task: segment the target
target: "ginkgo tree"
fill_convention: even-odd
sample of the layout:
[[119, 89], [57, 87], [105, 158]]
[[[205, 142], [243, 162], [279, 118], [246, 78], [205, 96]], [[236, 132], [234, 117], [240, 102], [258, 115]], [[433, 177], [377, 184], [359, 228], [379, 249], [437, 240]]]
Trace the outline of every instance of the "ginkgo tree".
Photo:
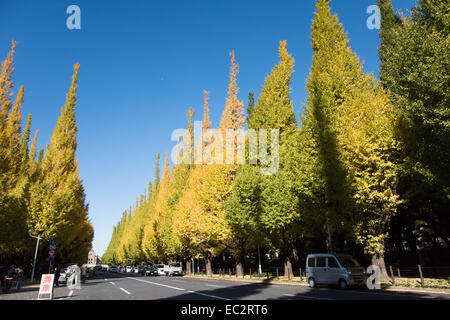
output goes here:
[[[17, 43], [13, 41], [9, 52], [0, 69], [0, 215], [0, 222], [2, 229], [0, 236], [0, 263], [16, 262], [26, 266], [32, 258], [32, 240], [27, 233], [30, 228], [34, 234], [39, 234], [48, 245], [51, 240], [56, 240], [58, 244], [56, 263], [63, 263], [69, 261], [83, 262], [91, 246], [93, 235], [93, 228], [89, 220], [83, 185], [79, 175], [76, 153], [77, 143], [77, 126], [75, 117], [77, 100], [76, 99], [79, 64], [75, 64], [72, 83], [66, 98], [66, 102], [52, 134], [50, 144], [39, 152], [39, 156], [36, 162], [37, 146], [37, 129], [30, 148], [29, 146], [32, 122], [32, 114], [28, 115], [25, 127], [21, 127], [23, 106], [25, 99], [25, 89], [21, 85], [14, 100], [12, 75], [14, 70], [14, 55]], [[38, 253], [43, 261], [48, 257], [48, 253], [42, 251]]]
[[[307, 193], [309, 179], [300, 182], [301, 195], [310, 197], [309, 201], [303, 201], [306, 215], [311, 210], [323, 217], [322, 221], [328, 225], [329, 246], [332, 253], [335, 247], [331, 241], [331, 234], [342, 232], [363, 245], [365, 249], [372, 257], [372, 263], [379, 266], [386, 278], [384, 259], [385, 240], [388, 233], [390, 220], [395, 213], [401, 201], [395, 190], [398, 182], [395, 162], [396, 154], [402, 145], [395, 139], [395, 126], [398, 116], [389, 99], [372, 75], [365, 74], [357, 56], [351, 51], [348, 40], [336, 15], [331, 14], [328, 0], [318, 0], [312, 30], [313, 64], [307, 85], [308, 99], [301, 136], [305, 147], [311, 146], [315, 152], [303, 154], [313, 166], [298, 168], [299, 173], [318, 177], [320, 184], [315, 186], [319, 192]], [[306, 162], [299, 160], [298, 165]], [[311, 172], [304, 172], [307, 167]]]

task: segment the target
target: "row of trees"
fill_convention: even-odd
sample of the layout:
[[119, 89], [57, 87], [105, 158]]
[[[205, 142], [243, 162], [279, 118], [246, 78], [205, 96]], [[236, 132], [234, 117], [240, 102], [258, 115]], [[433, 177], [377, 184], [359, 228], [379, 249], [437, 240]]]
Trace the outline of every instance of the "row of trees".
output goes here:
[[[371, 257], [372, 263], [379, 265], [386, 277], [384, 256], [389, 244], [398, 243], [410, 250], [442, 243], [448, 247], [449, 235], [448, 202], [450, 198], [448, 165], [449, 153], [449, 103], [448, 99], [449, 59], [448, 0], [434, 1], [420, 1], [410, 17], [400, 17], [394, 12], [390, 0], [379, 0], [381, 14], [380, 81], [363, 72], [363, 64], [350, 48], [348, 39], [337, 17], [330, 12], [329, 0], [318, 0], [312, 27], [313, 62], [307, 85], [308, 98], [298, 127], [290, 94], [294, 60], [287, 50], [286, 41], [280, 42], [278, 63], [266, 78], [260, 95], [255, 105], [254, 94], [250, 92], [246, 119], [243, 102], [239, 101], [237, 84], [238, 66], [232, 51], [228, 95], [218, 130], [247, 128], [256, 129], [279, 129], [279, 171], [274, 175], [262, 175], [260, 169], [265, 163], [230, 165], [201, 163], [193, 165], [191, 161], [182, 161], [169, 170], [167, 152], [161, 180], [158, 155], [154, 182], [124, 215], [115, 228], [109, 245], [102, 259], [108, 263], [121, 264], [166, 261], [182, 258], [186, 260], [189, 273], [191, 257], [205, 258], [206, 273], [211, 273], [211, 259], [225, 252], [233, 257], [238, 275], [242, 274], [246, 257], [260, 245], [277, 254], [283, 259], [286, 275], [292, 274], [292, 260], [308, 253], [308, 243], [323, 244], [332, 252], [358, 248]], [[214, 139], [204, 139], [201, 145], [192, 144], [194, 110], [190, 109], [187, 114], [188, 126], [177, 157], [186, 160], [208, 149]], [[210, 127], [208, 95], [205, 91], [202, 131], [205, 135]]]
[[25, 128], [21, 127], [25, 88], [21, 86], [13, 101], [14, 91], [14, 83], [12, 79], [14, 68], [14, 55], [17, 44], [14, 40], [10, 51], [1, 66], [0, 73], [0, 250], [0, 265], [13, 263], [22, 265], [26, 268], [32, 263], [36, 240], [30, 237], [29, 232], [30, 228], [35, 236], [39, 235], [42, 239], [40, 244], [39, 261], [48, 261], [49, 242], [53, 240], [57, 241], [56, 263], [84, 262], [90, 249], [93, 238], [93, 228], [88, 218], [88, 207], [85, 201], [84, 189], [79, 174], [76, 156], [77, 140], [77, 128], [75, 117], [77, 83], [79, 64], [75, 65], [70, 89], [48, 145], [37, 154], [37, 129], [30, 147], [32, 115], [28, 115]]

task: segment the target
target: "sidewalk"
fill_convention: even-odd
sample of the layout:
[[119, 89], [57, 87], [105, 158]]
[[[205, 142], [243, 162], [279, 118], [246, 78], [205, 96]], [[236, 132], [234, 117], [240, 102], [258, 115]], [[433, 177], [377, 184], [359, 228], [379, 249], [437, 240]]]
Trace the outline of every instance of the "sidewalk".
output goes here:
[[15, 285], [12, 286], [9, 294], [4, 293], [0, 293], [0, 300], [27, 300], [36, 299], [38, 295], [40, 285], [38, 284], [22, 284], [21, 290], [18, 293], [15, 289]]

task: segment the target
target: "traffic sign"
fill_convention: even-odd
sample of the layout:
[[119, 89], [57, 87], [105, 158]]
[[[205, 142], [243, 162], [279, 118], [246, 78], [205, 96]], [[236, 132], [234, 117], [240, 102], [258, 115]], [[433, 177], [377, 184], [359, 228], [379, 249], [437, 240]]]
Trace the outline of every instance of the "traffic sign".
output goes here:
[[52, 240], [50, 244], [50, 250], [55, 250], [56, 248], [56, 240]]
[[54, 274], [43, 274], [41, 280], [40, 287], [38, 295], [38, 300], [42, 300], [41, 295], [48, 295], [48, 299], [52, 300], [53, 294], [53, 293]]

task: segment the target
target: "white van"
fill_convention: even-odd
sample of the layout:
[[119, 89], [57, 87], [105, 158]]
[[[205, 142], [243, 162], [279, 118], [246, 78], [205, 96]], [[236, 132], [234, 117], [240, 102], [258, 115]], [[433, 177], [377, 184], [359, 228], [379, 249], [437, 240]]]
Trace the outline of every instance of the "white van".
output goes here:
[[318, 284], [334, 285], [338, 285], [341, 289], [345, 289], [350, 286], [365, 284], [367, 279], [364, 268], [351, 256], [347, 254], [312, 254], [307, 256], [306, 267], [306, 278], [310, 287], [313, 288]]

